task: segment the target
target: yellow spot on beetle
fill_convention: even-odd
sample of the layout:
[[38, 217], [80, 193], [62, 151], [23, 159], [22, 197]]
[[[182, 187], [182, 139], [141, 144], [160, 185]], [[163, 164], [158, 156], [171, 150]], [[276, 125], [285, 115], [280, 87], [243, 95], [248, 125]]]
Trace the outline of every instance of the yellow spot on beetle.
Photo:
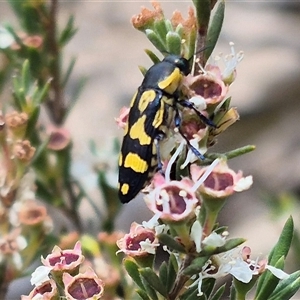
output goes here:
[[124, 167], [134, 169], [132, 170], [138, 173], [143, 173], [148, 170], [148, 165], [146, 161], [139, 156], [138, 154], [134, 153], [129, 153], [126, 157], [125, 156]]
[[135, 123], [131, 126], [129, 134], [130, 138], [134, 139], [138, 139], [140, 144], [143, 145], [150, 145], [151, 143], [151, 138], [145, 131], [145, 125], [146, 115], [144, 115], [138, 119], [136, 123]]
[[126, 183], [122, 184], [122, 185], [120, 190], [123, 195], [126, 195], [128, 193], [129, 189], [129, 185]]
[[134, 105], [135, 99], [136, 101], [137, 92], [138, 91], [136, 91], [131, 101], [130, 106], [131, 107], [135, 106]]
[[123, 157], [122, 153], [120, 153], [119, 158], [119, 166], [121, 166], [123, 162]]
[[140, 98], [139, 101], [138, 107], [141, 113], [144, 112], [147, 107], [148, 107], [149, 103], [153, 101], [156, 97], [156, 92], [153, 90], [149, 90], [144, 92], [143, 93]]
[[164, 103], [165, 102], [161, 101], [161, 106], [156, 113], [153, 121], [152, 124], [155, 128], [157, 128], [162, 124], [164, 116]]
[[170, 94], [173, 94], [178, 88], [181, 82], [182, 78], [179, 68], [175, 68], [173, 72], [165, 79], [158, 83], [158, 87], [166, 92]]

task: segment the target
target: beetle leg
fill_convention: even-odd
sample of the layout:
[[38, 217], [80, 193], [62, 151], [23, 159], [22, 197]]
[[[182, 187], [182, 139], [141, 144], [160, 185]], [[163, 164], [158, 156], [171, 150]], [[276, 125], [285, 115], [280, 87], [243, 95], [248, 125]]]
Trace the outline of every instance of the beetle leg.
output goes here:
[[216, 126], [211, 120], [206, 117], [201, 113], [200, 113], [194, 105], [194, 104], [190, 102], [187, 100], [181, 100], [177, 102], [177, 103], [184, 107], [194, 110], [194, 111], [198, 116], [203, 123], [209, 126], [216, 128]]
[[188, 139], [183, 133], [180, 127], [181, 123], [181, 118], [179, 112], [179, 111], [176, 107], [175, 110], [175, 120], [174, 118], [176, 129], [177, 127], [178, 131], [185, 140], [188, 146], [197, 157], [202, 160], [206, 160], [205, 159], [204, 155], [203, 155], [192, 145]]
[[163, 140], [165, 138], [165, 134], [162, 132], [160, 133], [155, 137], [154, 142], [156, 148], [157, 158], [157, 169], [163, 176], [164, 174], [164, 173], [162, 169], [163, 164], [162, 164], [160, 152], [160, 147], [159, 142]]

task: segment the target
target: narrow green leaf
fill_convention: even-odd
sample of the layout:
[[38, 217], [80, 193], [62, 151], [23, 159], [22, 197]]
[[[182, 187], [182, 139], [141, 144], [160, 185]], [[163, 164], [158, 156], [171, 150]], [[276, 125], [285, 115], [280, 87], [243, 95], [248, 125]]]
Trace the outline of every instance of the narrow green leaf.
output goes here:
[[168, 274], [167, 291], [169, 292], [171, 291], [174, 285], [176, 278], [178, 270], [178, 266], [176, 258], [174, 254], [171, 254], [169, 258], [168, 265]]
[[147, 294], [150, 298], [150, 299], [155, 300], [159, 300], [158, 296], [155, 290], [144, 277], [141, 276], [141, 279], [145, 288], [145, 290]]
[[138, 67], [141, 72], [144, 77], [146, 73], [147, 73], [148, 69], [142, 66], [138, 66]]
[[236, 294], [237, 293], [235, 288], [234, 285], [231, 285], [230, 292], [230, 300], [236, 300], [237, 299]]
[[17, 108], [19, 111], [23, 111], [23, 109], [26, 104], [26, 102], [23, 88], [20, 85], [20, 83], [19, 78], [15, 77], [13, 79], [13, 90], [14, 104]]
[[161, 61], [157, 55], [152, 51], [148, 49], [145, 49], [146, 54], [147, 54], [153, 63], [156, 64], [160, 62]]
[[162, 296], [167, 297], [167, 291], [166, 286], [165, 286], [157, 275], [151, 268], [147, 267], [147, 268], [140, 269], [140, 273], [143, 278], [148, 282], [151, 287], [162, 295]]
[[219, 3], [210, 23], [209, 26], [206, 39], [205, 46], [209, 46], [208, 47], [204, 52], [204, 56], [206, 62], [207, 61], [214, 49], [219, 37], [222, 27], [224, 18], [225, 6], [225, 1], [221, 0]]
[[290, 299], [300, 288], [300, 271], [297, 271], [289, 276], [289, 277], [280, 281], [275, 289], [271, 295], [268, 299], [269, 300], [288, 299]]
[[71, 100], [69, 104], [68, 102], [68, 109], [64, 117], [64, 120], [66, 120], [66, 119], [71, 112], [73, 107], [74, 107], [78, 100], [82, 91], [83, 91], [84, 86], [85, 86], [88, 79], [87, 77], [83, 76], [81, 76], [78, 81], [77, 81], [74, 89], [72, 90], [71, 97], [70, 96]]
[[224, 245], [220, 247], [209, 246], [209, 245], [204, 246], [201, 252], [201, 254], [206, 255], [212, 255], [221, 253], [226, 252], [230, 250], [235, 248], [240, 245], [246, 241], [246, 239], [242, 238], [234, 238], [232, 239], [228, 239]]
[[192, 287], [189, 287], [183, 294], [180, 298], [180, 300], [193, 300], [197, 299], [198, 300], [199, 298], [199, 296], [197, 296], [198, 292], [198, 286], [196, 285]]
[[214, 294], [211, 298], [210, 300], [220, 300], [225, 290], [226, 284], [225, 284], [221, 286]]
[[64, 88], [69, 80], [71, 74], [74, 68], [76, 62], [76, 58], [74, 57], [72, 57], [65, 74], [63, 77], [63, 79], [61, 85]]
[[161, 244], [168, 246], [169, 248], [177, 251], [182, 253], [186, 253], [185, 248], [173, 238], [170, 235], [162, 233], [157, 236]]
[[[287, 254], [291, 245], [293, 235], [294, 227], [293, 220], [291, 216], [286, 222], [279, 238], [276, 244], [271, 251], [268, 258], [268, 264], [274, 266], [282, 256], [286, 257]], [[261, 275], [258, 281], [257, 290], [257, 295], [259, 290], [261, 290], [263, 285], [265, 285], [265, 280], [267, 275], [267, 271], [265, 273]]]
[[159, 277], [164, 286], [166, 286], [167, 288], [168, 280], [168, 266], [165, 260], [161, 265], [159, 269]]
[[180, 37], [181, 35], [181, 38], [184, 32], [183, 28], [184, 30], [184, 28], [182, 24], [180, 22], [175, 29], [175, 32], [179, 34]]
[[220, 235], [221, 234], [226, 231], [228, 231], [228, 226], [222, 226], [217, 228], [213, 231]]
[[206, 298], [210, 297], [210, 295], [212, 292], [215, 286], [216, 280], [213, 278], [205, 278], [204, 280], [203, 278], [202, 286], [201, 288], [203, 293], [208, 297]]
[[201, 272], [203, 267], [207, 261], [210, 257], [211, 256], [206, 256], [202, 257], [199, 257], [194, 259], [190, 265], [182, 272], [186, 275], [191, 275], [197, 274]]
[[158, 34], [159, 37], [161, 41], [165, 42], [166, 41], [166, 37], [168, 32], [167, 24], [164, 22], [167, 20], [163, 19], [159, 19], [161, 20], [155, 20], [154, 25], [154, 30], [156, 34]]
[[167, 29], [168, 32], [173, 31], [174, 31], [174, 28], [172, 23], [170, 19], [165, 19], [165, 25]]
[[147, 37], [154, 46], [162, 53], [166, 53], [167, 51], [165, 44], [165, 42], [161, 40], [159, 36], [154, 31], [150, 29], [146, 29], [145, 32]]
[[234, 287], [236, 292], [239, 296], [241, 299], [244, 295], [245, 297], [248, 293], [253, 287], [256, 283], [258, 278], [258, 276], [253, 276], [251, 280], [247, 283], [245, 283], [240, 281], [235, 278], [233, 278], [233, 284], [232, 284]]
[[36, 105], [40, 105], [46, 97], [49, 91], [51, 82], [51, 79], [49, 79], [44, 85], [41, 89], [40, 88], [38, 94], [35, 98], [35, 103]]
[[168, 32], [166, 38], [166, 45], [168, 53], [178, 55], [182, 54], [181, 53], [181, 47], [182, 43], [181, 42], [181, 38], [179, 34], [175, 32]]
[[65, 27], [61, 33], [58, 42], [59, 46], [62, 47], [67, 44], [70, 40], [76, 33], [78, 29], [74, 27], [74, 17], [72, 14], [69, 18], [67, 23]]
[[[279, 282], [280, 279], [275, 276], [269, 271], [266, 270], [260, 277], [258, 281], [258, 285], [257, 286], [255, 300], [264, 300], [268, 299], [268, 298], [274, 290]], [[284, 256], [282, 256], [277, 262], [274, 267], [275, 267], [279, 269], [283, 269], [284, 263]]]
[[143, 284], [141, 279], [138, 265], [133, 261], [130, 259], [125, 259], [123, 264], [126, 270], [129, 275], [133, 280], [141, 289], [145, 291], [145, 289], [144, 284]]
[[137, 289], [136, 292], [143, 300], [150, 300], [150, 299], [145, 291], [140, 289]]
[[293, 237], [294, 227], [294, 223], [292, 217], [289, 217], [286, 223], [285, 224], [278, 241], [272, 250], [268, 258], [268, 262], [270, 265], [274, 265], [278, 260], [281, 256], [282, 256], [286, 257], [290, 248]]
[[25, 92], [25, 93], [29, 90], [31, 81], [30, 68], [30, 64], [28, 59], [26, 59], [23, 64], [22, 66], [21, 75], [22, 84], [21, 85]]
[[211, 10], [211, 0], [193, 0], [194, 5], [196, 9], [196, 14], [198, 26], [198, 29], [200, 32], [203, 31], [205, 32], [208, 26], [210, 18]]
[[34, 108], [29, 117], [28, 123], [27, 124], [25, 137], [29, 137], [33, 135], [37, 135], [36, 131], [35, 130], [36, 124], [39, 116], [40, 110], [40, 106], [39, 106], [35, 108]]

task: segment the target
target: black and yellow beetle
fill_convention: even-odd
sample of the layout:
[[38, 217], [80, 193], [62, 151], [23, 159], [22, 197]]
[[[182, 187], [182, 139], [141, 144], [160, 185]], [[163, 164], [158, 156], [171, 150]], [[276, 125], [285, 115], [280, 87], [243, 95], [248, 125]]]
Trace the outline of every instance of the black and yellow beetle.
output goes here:
[[[180, 117], [178, 109], [178, 105], [193, 109], [206, 124], [213, 126], [212, 122], [201, 114], [193, 105], [192, 103], [186, 100], [179, 100], [179, 91], [183, 77], [190, 73], [190, 61], [178, 55], [168, 55], [160, 62], [152, 66], [146, 73], [143, 81], [131, 101], [129, 114], [119, 158], [119, 197], [122, 203], [127, 203], [133, 199], [150, 181], [155, 171], [161, 169], [161, 164], [159, 150], [159, 141], [164, 139], [173, 119], [176, 127], [180, 130]], [[186, 138], [182, 135], [186, 140], [188, 145], [199, 158], [204, 159], [201, 153], [192, 146]]]

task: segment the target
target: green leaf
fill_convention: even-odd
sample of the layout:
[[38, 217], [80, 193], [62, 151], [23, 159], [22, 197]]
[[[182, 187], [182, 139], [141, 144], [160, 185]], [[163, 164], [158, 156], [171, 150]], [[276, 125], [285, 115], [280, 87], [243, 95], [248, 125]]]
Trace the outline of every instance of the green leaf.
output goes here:
[[211, 0], [193, 0], [196, 10], [196, 14], [198, 26], [198, 31], [202, 32], [205, 34], [209, 23], [211, 11]]
[[242, 238], [234, 238], [232, 239], [228, 239], [224, 245], [220, 247], [216, 247], [208, 245], [204, 246], [201, 252], [201, 254], [206, 255], [212, 255], [221, 253], [226, 252], [230, 250], [235, 248], [240, 245], [246, 241], [246, 239]]
[[236, 294], [236, 290], [234, 286], [235, 285], [231, 285], [230, 292], [230, 300], [236, 300], [237, 299]]
[[59, 46], [62, 47], [67, 44], [70, 40], [76, 33], [78, 29], [74, 27], [74, 17], [72, 14], [69, 18], [65, 28], [64, 29], [61, 33], [58, 42]]
[[205, 265], [207, 261], [210, 257], [211, 256], [205, 256], [203, 257], [199, 257], [194, 259], [190, 265], [183, 271], [183, 274], [187, 275], [191, 275], [191, 276], [195, 274], [199, 274], [202, 270], [203, 266]]
[[154, 30], [156, 34], [158, 34], [159, 37], [161, 41], [165, 43], [167, 34], [169, 30], [167, 27], [166, 21], [165, 19], [161, 19], [159, 20], [155, 20], [154, 25]]
[[144, 277], [141, 276], [141, 279], [145, 288], [145, 290], [147, 294], [150, 298], [150, 299], [155, 300], [159, 300], [159, 299], [155, 290]]
[[240, 281], [235, 278], [233, 278], [233, 282], [232, 286], [234, 287], [237, 294], [238, 296], [239, 294], [239, 298], [243, 299], [253, 287], [256, 283], [258, 278], [258, 276], [253, 276], [249, 283], [245, 283]]
[[31, 82], [30, 65], [29, 61], [30, 60], [26, 59], [23, 64], [22, 66], [21, 73], [21, 77], [22, 83], [21, 81], [21, 86], [25, 92], [26, 94], [28, 90], [29, 90]]
[[300, 271], [297, 271], [289, 276], [289, 277], [280, 281], [275, 289], [272, 293], [268, 300], [288, 299], [290, 299], [300, 288]]
[[178, 55], [182, 54], [181, 53], [181, 38], [179, 34], [175, 32], [168, 32], [166, 38], [166, 45], [168, 53]]
[[226, 231], [228, 231], [228, 226], [222, 226], [220, 227], [219, 227], [214, 230], [217, 234], [221, 235], [222, 234]]
[[160, 38], [154, 31], [150, 29], [146, 29], [145, 32], [147, 37], [154, 46], [162, 53], [166, 53], [167, 51], [166, 47], [164, 43]]
[[[31, 137], [33, 135], [35, 136], [32, 138], [36, 140], [37, 132], [35, 131], [35, 127], [39, 116], [40, 111], [40, 107], [39, 106], [34, 109], [29, 117], [29, 119], [27, 125], [26, 132], [25, 136], [27, 137]], [[32, 141], [31, 138], [30, 140]]]
[[142, 66], [138, 66], [138, 67], [141, 72], [144, 77], [146, 73], [147, 73], [148, 69]]
[[186, 253], [185, 248], [173, 238], [170, 235], [162, 233], [157, 236], [161, 244], [163, 244], [169, 247], [170, 249], [175, 250], [182, 253]]
[[[276, 287], [280, 279], [275, 276], [269, 271], [266, 270], [260, 277], [258, 283], [257, 287], [256, 292], [255, 300], [265, 300], [269, 297]], [[274, 267], [278, 268], [279, 269], [283, 269], [284, 263], [284, 256], [282, 256], [277, 262]]]
[[165, 19], [165, 25], [167, 29], [168, 32], [173, 31], [174, 31], [174, 28], [170, 19]]
[[33, 98], [34, 103], [36, 106], [41, 104], [43, 102], [47, 95], [49, 91], [51, 82], [51, 79], [49, 79], [44, 85], [42, 88], [39, 88], [36, 94], [35, 96], [34, 94], [34, 100]]
[[166, 286], [167, 288], [168, 280], [168, 266], [165, 260], [161, 265], [159, 269], [159, 277], [164, 286]]
[[167, 287], [167, 291], [170, 292], [174, 285], [176, 278], [178, 270], [178, 266], [176, 258], [174, 254], [172, 253], [169, 258], [168, 265], [168, 278]]
[[[276, 244], [271, 251], [268, 258], [268, 264], [274, 266], [279, 260], [282, 256], [286, 257], [287, 254], [291, 245], [293, 235], [294, 227], [293, 220], [291, 216], [286, 222], [279, 238]], [[257, 289], [257, 293], [256, 293], [258, 296], [259, 291], [265, 286], [266, 282], [266, 278], [268, 275], [267, 271], [265, 273], [261, 275], [258, 281]]]
[[212, 292], [215, 286], [216, 280], [213, 278], [205, 278], [204, 280], [203, 278], [202, 286], [201, 288], [203, 293], [208, 297], [210, 297], [210, 295]]
[[135, 262], [130, 259], [124, 259], [124, 263], [123, 264], [128, 274], [133, 280], [141, 289], [145, 291], [145, 288], [140, 276], [139, 267]]
[[221, 0], [215, 12], [209, 25], [205, 44], [208, 48], [204, 51], [204, 55], [205, 61], [207, 61], [214, 49], [219, 37], [222, 27], [224, 18], [225, 6], [225, 1]]
[[140, 269], [140, 273], [142, 277], [146, 280], [153, 289], [161, 294], [162, 296], [167, 297], [167, 291], [166, 286], [165, 286], [157, 275], [151, 268], [147, 267], [147, 268]]
[[150, 300], [150, 299], [145, 291], [140, 289], [137, 289], [136, 292], [143, 300]]
[[73, 88], [70, 97], [71, 99], [70, 103], [68, 105], [68, 109], [64, 117], [64, 121], [65, 121], [67, 117], [71, 112], [73, 107], [74, 107], [78, 100], [82, 91], [85, 86], [87, 81], [88, 81], [88, 78], [84, 76], [81, 76], [75, 84], [75, 88], [74, 89]]
[[197, 297], [198, 291], [198, 286], [196, 285], [188, 288], [187, 289], [182, 295], [181, 294], [180, 300], [193, 300], [198, 299], [196, 300], [200, 299], [198, 295]]
[[226, 284], [225, 284], [221, 286], [214, 294], [211, 298], [210, 300], [220, 300], [225, 290]]
[[71, 74], [74, 68], [76, 62], [76, 58], [74, 57], [72, 57], [65, 74], [63, 77], [63, 79], [61, 85], [64, 88], [69, 80]]
[[153, 63], [156, 64], [160, 62], [161, 61], [157, 55], [152, 51], [148, 49], [145, 49], [146, 54], [147, 54]]
[[278, 260], [280, 258], [283, 256], [286, 257], [290, 248], [293, 237], [294, 227], [294, 223], [292, 217], [289, 217], [289, 218], [285, 224], [278, 241], [272, 250], [268, 258], [268, 262], [270, 265], [274, 265]]

